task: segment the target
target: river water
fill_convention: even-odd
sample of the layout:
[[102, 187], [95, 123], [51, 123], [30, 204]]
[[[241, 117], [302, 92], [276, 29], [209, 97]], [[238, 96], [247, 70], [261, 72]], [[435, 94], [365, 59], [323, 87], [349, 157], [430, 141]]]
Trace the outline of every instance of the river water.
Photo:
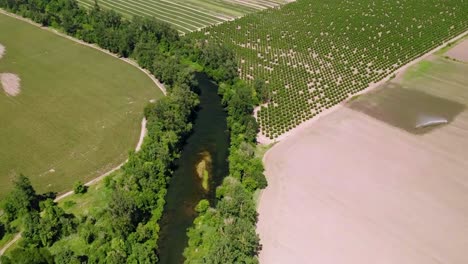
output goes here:
[[[229, 138], [226, 121], [226, 114], [221, 104], [221, 100], [217, 93], [218, 87], [204, 74], [197, 74], [196, 78], [199, 84], [200, 94], [200, 107], [193, 128], [193, 133], [188, 139], [178, 162], [178, 166], [171, 179], [166, 197], [166, 205], [160, 225], [161, 225], [160, 237], [158, 242], [160, 263], [167, 264], [173, 264], [184, 263], [182, 254], [188, 240], [186, 234], [187, 230], [191, 225], [196, 215], [194, 208], [201, 199], [209, 199], [212, 205], [215, 198], [215, 189], [222, 181], [228, 172], [228, 165], [227, 160], [228, 156]], [[208, 165], [206, 169], [209, 175], [208, 188], [202, 188], [202, 180], [197, 173], [197, 165], [204, 159]]]

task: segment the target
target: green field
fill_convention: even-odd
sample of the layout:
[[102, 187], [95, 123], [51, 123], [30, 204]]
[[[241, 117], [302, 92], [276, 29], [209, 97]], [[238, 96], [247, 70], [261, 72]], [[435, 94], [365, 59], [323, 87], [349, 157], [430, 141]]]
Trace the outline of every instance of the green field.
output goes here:
[[[256, 11], [274, 7], [285, 3], [285, 0], [245, 0], [241, 1], [219, 0], [151, 0], [147, 1], [139, 0], [99, 0], [98, 4], [104, 8], [112, 9], [128, 17], [137, 16], [147, 16], [154, 17], [159, 20], [169, 23], [181, 33], [185, 33], [197, 30], [210, 25], [225, 22]], [[94, 7], [94, 0], [78, 0], [79, 3], [88, 8]]]
[[52, 191], [62, 192], [70, 189], [76, 180], [87, 181], [105, 172], [125, 160], [128, 151], [134, 148], [138, 140], [143, 110], [148, 100], [161, 97], [162, 93], [144, 73], [129, 64], [95, 49], [87, 47], [22, 21], [0, 14], [0, 42], [7, 50], [0, 62], [0, 73], [8, 72], [17, 74], [21, 79], [21, 93], [15, 97], [8, 96], [0, 89], [0, 161], [0, 199], [11, 187], [11, 179], [20, 173], [30, 177], [34, 186], [39, 192]]
[[236, 51], [241, 77], [252, 84], [256, 80], [261, 80], [266, 83], [270, 91], [268, 103], [258, 112], [258, 119], [263, 134], [271, 139], [276, 138], [302, 123], [389, 75], [402, 66], [468, 29], [468, 2], [459, 0], [445, 1], [420, 1], [406, 0], [397, 2], [388, 0], [344, 1], [326, 1], [298, 0], [279, 9], [270, 9], [197, 32], [192, 33], [194, 37], [223, 43]]

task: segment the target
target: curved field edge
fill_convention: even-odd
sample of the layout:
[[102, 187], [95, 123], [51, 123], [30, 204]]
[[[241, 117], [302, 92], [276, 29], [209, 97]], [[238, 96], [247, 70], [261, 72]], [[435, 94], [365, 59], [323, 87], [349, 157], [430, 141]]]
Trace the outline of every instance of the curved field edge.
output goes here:
[[[6, 54], [0, 62], [0, 71], [17, 71], [22, 79], [23, 93], [13, 99], [1, 96], [0, 100], [5, 101], [1, 108], [9, 108], [1, 113], [10, 113], [1, 119], [7, 123], [2, 128], [2, 139], [4, 164], [14, 164], [1, 174], [5, 182], [2, 186], [2, 194], [10, 187], [10, 179], [20, 172], [31, 176], [34, 185], [41, 191], [51, 191], [62, 192], [71, 187], [72, 183], [78, 180], [87, 181], [98, 176], [126, 160], [127, 151], [133, 147], [138, 136], [143, 106], [151, 99], [158, 99], [161, 94], [150, 80], [134, 67], [120, 61], [94, 49], [75, 44], [69, 40], [33, 26], [12, 17], [6, 17], [4, 10], [0, 16], [5, 32], [16, 31], [0, 36], [0, 43], [6, 46]], [[34, 142], [20, 140], [20, 136], [25, 136]], [[41, 136], [41, 140], [34, 140], [37, 135]], [[27, 45], [33, 41], [35, 45]], [[82, 141], [83, 137], [89, 140]]]

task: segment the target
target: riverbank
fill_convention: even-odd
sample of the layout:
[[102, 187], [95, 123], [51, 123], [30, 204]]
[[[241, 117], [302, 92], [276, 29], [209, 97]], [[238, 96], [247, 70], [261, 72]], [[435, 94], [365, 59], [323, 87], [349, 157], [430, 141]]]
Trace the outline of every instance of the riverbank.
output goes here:
[[[160, 258], [159, 263], [166, 264], [183, 263], [182, 253], [187, 244], [187, 229], [191, 226], [196, 215], [195, 208], [200, 200], [207, 199], [214, 204], [216, 188], [221, 184], [222, 180], [228, 173], [228, 166], [227, 162], [229, 142], [229, 137], [227, 132], [226, 113], [221, 103], [221, 98], [217, 95], [218, 87], [206, 75], [198, 73], [196, 77], [200, 91], [200, 104], [193, 127], [193, 132], [187, 140], [177, 164], [177, 168], [170, 181], [166, 198], [166, 204], [161, 222], [161, 228], [159, 244], [160, 248], [159, 252]], [[197, 174], [197, 165], [201, 160], [205, 159], [208, 155], [211, 163], [206, 167], [209, 178], [206, 183], [208, 188], [203, 188], [203, 179]]]

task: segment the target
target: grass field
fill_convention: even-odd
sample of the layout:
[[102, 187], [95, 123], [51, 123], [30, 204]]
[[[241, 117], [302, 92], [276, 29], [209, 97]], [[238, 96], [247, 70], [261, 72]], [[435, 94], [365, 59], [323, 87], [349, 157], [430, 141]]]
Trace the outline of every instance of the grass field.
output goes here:
[[272, 140], [339, 103], [347, 98], [392, 74], [397, 69], [431, 50], [468, 29], [468, 5], [466, 1], [419, 1], [407, 0], [401, 1], [381, 0], [377, 1], [369, 0], [326, 1], [298, 0], [279, 9], [269, 9], [215, 26], [206, 28], [199, 32], [190, 33], [195, 37], [225, 44], [236, 51], [241, 78], [251, 83], [255, 80], [264, 80], [270, 90], [270, 101], [258, 111], [258, 119], [263, 134]]
[[[224, 22], [256, 11], [274, 7], [287, 2], [286, 0], [190, 0], [151, 0], [147, 1], [139, 0], [99, 0], [98, 4], [104, 8], [112, 9], [129, 17], [136, 16], [148, 16], [157, 18], [159, 20], [169, 23], [182, 33], [191, 32], [210, 25]], [[92, 8], [94, 4], [94, 0], [78, 0], [79, 3], [88, 8]]]
[[62, 192], [70, 189], [76, 180], [87, 181], [105, 172], [125, 160], [129, 150], [134, 149], [139, 137], [143, 108], [149, 100], [159, 98], [162, 94], [149, 77], [135, 67], [118, 59], [92, 48], [84, 46], [45, 30], [16, 19], [0, 14], [0, 43], [6, 48], [6, 52], [0, 62], [0, 73], [8, 72], [17, 74], [21, 80], [21, 93], [14, 97], [8, 96], [0, 89], [0, 190], [0, 199], [11, 187], [11, 179], [20, 173], [27, 175], [39, 192], [52, 191]]

